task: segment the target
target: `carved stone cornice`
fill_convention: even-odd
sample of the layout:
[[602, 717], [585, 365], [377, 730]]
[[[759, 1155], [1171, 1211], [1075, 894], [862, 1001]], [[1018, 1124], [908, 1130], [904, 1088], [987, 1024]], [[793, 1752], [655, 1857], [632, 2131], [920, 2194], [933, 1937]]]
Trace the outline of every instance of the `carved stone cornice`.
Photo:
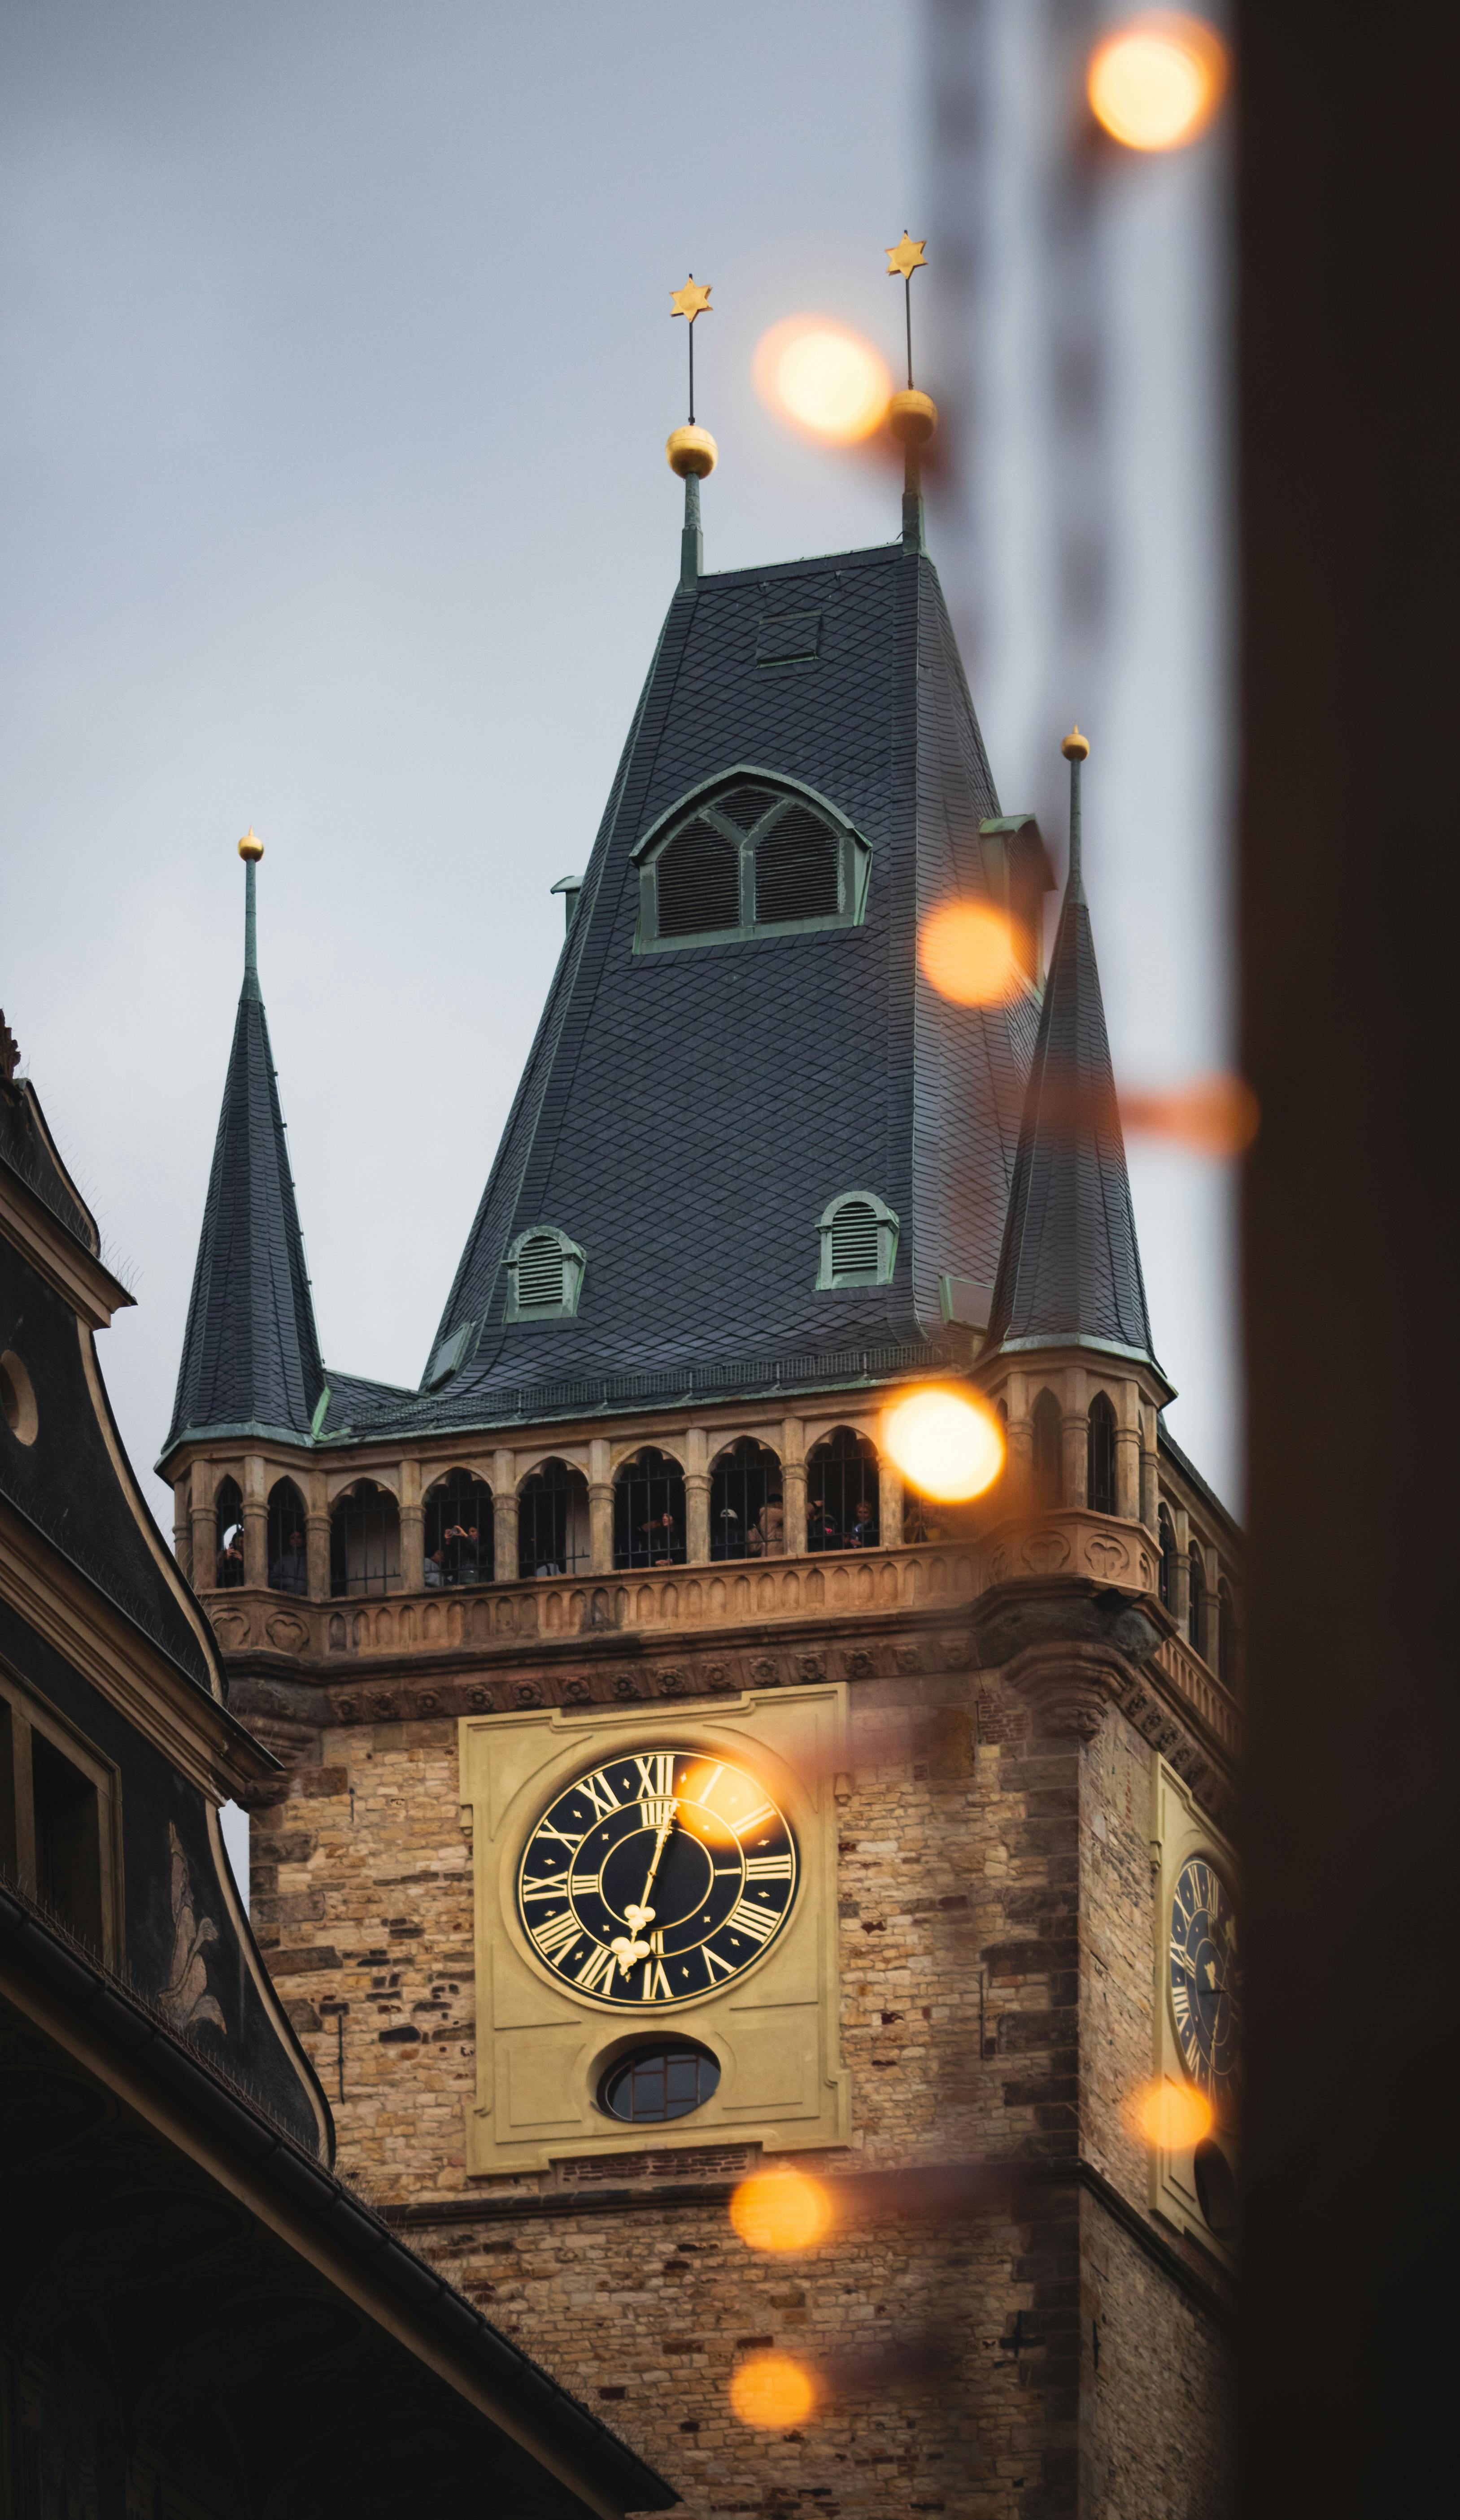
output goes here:
[[1107, 1645], [1085, 1640], [1041, 1642], [1026, 1648], [1006, 1666], [1002, 1678], [1025, 1695], [1030, 1706], [1035, 1732], [1045, 1738], [1072, 1737], [1086, 1743], [1096, 1737], [1109, 1708], [1122, 1700], [1134, 1676], [1124, 1658]]

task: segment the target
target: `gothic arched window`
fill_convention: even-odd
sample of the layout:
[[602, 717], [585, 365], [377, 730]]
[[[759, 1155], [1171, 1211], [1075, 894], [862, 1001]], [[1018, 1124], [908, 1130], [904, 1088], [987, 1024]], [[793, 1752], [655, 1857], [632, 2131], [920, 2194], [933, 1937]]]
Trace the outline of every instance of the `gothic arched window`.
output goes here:
[[1038, 1393], [1031, 1416], [1032, 1449], [1032, 1478], [1035, 1503], [1044, 1509], [1056, 1508], [1063, 1503], [1064, 1491], [1062, 1452], [1063, 1436], [1061, 1408], [1053, 1393], [1047, 1388]]
[[622, 1464], [616, 1476], [614, 1505], [615, 1567], [624, 1569], [684, 1563], [686, 1553], [686, 1502], [683, 1472], [678, 1462], [654, 1447], [645, 1447]]
[[303, 1499], [295, 1482], [285, 1477], [275, 1484], [268, 1497], [267, 1551], [268, 1583], [271, 1590], [304, 1596], [307, 1592], [306, 1516]]
[[814, 1552], [878, 1546], [880, 1533], [879, 1454], [870, 1439], [843, 1426], [815, 1446], [807, 1460], [807, 1548]]
[[1168, 1508], [1163, 1504], [1159, 1508], [1158, 1530], [1160, 1555], [1159, 1570], [1159, 1596], [1163, 1605], [1173, 1615], [1176, 1596], [1176, 1578], [1177, 1545], [1173, 1521]]
[[427, 1493], [424, 1513], [424, 1581], [428, 1588], [474, 1585], [492, 1581], [494, 1573], [494, 1512], [490, 1487], [466, 1469], [456, 1468]]
[[712, 1561], [784, 1554], [785, 1543], [782, 1470], [779, 1459], [771, 1449], [750, 1437], [743, 1437], [718, 1456], [711, 1468], [709, 1508], [709, 1551]]
[[1115, 1410], [1107, 1395], [1099, 1391], [1090, 1405], [1087, 1423], [1087, 1504], [1092, 1510], [1113, 1515], [1117, 1509], [1117, 1425]]
[[229, 1476], [220, 1483], [215, 1500], [215, 1556], [214, 1579], [218, 1588], [229, 1589], [243, 1586], [245, 1578], [242, 1494], [237, 1482]]
[[582, 1471], [553, 1457], [525, 1478], [519, 1489], [519, 1572], [522, 1577], [570, 1574], [589, 1569], [591, 1559], [588, 1485]]
[[862, 918], [872, 856], [867, 844], [839, 811], [824, 799], [771, 776], [753, 773], [733, 773], [662, 817], [635, 847], [642, 890], [636, 951], [744, 939], [763, 934], [856, 924]]
[[399, 1587], [399, 1514], [395, 1496], [370, 1479], [359, 1479], [337, 1503], [331, 1516], [331, 1590], [334, 1597], [383, 1593]]

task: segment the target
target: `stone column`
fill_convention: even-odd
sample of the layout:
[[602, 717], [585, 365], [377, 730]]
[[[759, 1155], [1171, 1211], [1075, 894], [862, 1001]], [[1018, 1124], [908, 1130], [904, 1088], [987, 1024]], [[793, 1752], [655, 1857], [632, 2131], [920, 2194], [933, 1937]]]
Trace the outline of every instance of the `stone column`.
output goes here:
[[1029, 1413], [1028, 1378], [1024, 1372], [1009, 1372], [1001, 1391], [989, 1393], [990, 1404], [996, 1408], [998, 1398], [1003, 1398], [1007, 1412], [1007, 1497], [1022, 1501], [1030, 1495], [1032, 1488], [1032, 1426]]
[[494, 1565], [496, 1582], [516, 1582], [519, 1576], [518, 1544], [519, 1511], [514, 1452], [499, 1448], [494, 1454], [493, 1476]]
[[589, 1447], [590, 1562], [593, 1574], [612, 1573], [614, 1558], [614, 1484], [611, 1474], [611, 1445], [607, 1439], [592, 1438]]
[[248, 1586], [262, 1589], [267, 1587], [267, 1465], [261, 1456], [247, 1456], [244, 1463], [243, 1504], [245, 1581]]
[[401, 1591], [414, 1594], [424, 1588], [424, 1513], [420, 1462], [412, 1459], [404, 1459], [400, 1465], [399, 1510]]
[[1199, 1544], [1204, 1569], [1203, 1598], [1194, 1636], [1191, 1641], [1195, 1648], [1213, 1671], [1216, 1667], [1216, 1630], [1218, 1603], [1213, 1575], [1213, 1554]]
[[1141, 1414], [1139, 1388], [1132, 1380], [1120, 1385], [1120, 1402], [1116, 1439], [1116, 1504], [1118, 1515], [1128, 1520], [1139, 1519], [1141, 1492]]
[[703, 1564], [709, 1559], [709, 1509], [710, 1476], [707, 1465], [707, 1434], [704, 1428], [692, 1427], [687, 1430], [687, 1464], [685, 1474], [686, 1504], [686, 1555], [688, 1563]]
[[1141, 1492], [1141, 1508], [1140, 1518], [1154, 1541], [1159, 1541], [1159, 1456], [1157, 1448], [1157, 1423], [1155, 1410], [1144, 1407], [1141, 1414], [1142, 1447], [1140, 1461]]
[[209, 1462], [196, 1459], [191, 1467], [191, 1508], [193, 1581], [196, 1590], [213, 1589], [216, 1584], [217, 1540], [215, 1508], [210, 1491], [213, 1485], [213, 1465]]
[[1065, 1375], [1064, 1412], [1062, 1418], [1062, 1460], [1064, 1503], [1066, 1507], [1084, 1507], [1088, 1500], [1088, 1425], [1085, 1375], [1080, 1369], [1070, 1369]]
[[882, 1457], [879, 1465], [879, 1496], [880, 1545], [889, 1548], [901, 1545], [903, 1534], [904, 1488], [900, 1472], [890, 1460]]
[[1172, 1601], [1167, 1606], [1181, 1636], [1189, 1638], [1190, 1590], [1188, 1550], [1190, 1538], [1189, 1516], [1185, 1508], [1177, 1507], [1173, 1513], [1176, 1547]]
[[308, 1596], [313, 1600], [327, 1600], [331, 1594], [331, 1529], [326, 1472], [321, 1468], [311, 1468], [306, 1475], [306, 1565]]
[[789, 1556], [804, 1554], [806, 1551], [806, 1471], [804, 1458], [804, 1422], [797, 1418], [787, 1418], [782, 1424], [782, 1464], [785, 1553]]
[[191, 1583], [193, 1561], [191, 1516], [191, 1483], [186, 1477], [177, 1481], [174, 1488], [174, 1515], [173, 1530], [174, 1555], [183, 1574]]

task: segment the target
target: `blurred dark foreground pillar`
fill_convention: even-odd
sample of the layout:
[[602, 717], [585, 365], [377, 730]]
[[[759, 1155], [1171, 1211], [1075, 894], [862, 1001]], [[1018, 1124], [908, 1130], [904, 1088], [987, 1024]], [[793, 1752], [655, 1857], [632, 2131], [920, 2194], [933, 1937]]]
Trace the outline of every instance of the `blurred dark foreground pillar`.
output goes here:
[[1460, 2248], [1460, 2079], [1453, 2060], [1460, 1989], [1460, 1578], [1457, 1174], [1460, 928], [1454, 920], [1460, 765], [1456, 494], [1457, 11], [1395, 0], [1243, 0], [1239, 28], [1244, 796], [1241, 845], [1246, 1064], [1264, 1115], [1250, 1168], [1246, 1222], [1251, 1482], [1250, 2055], [1243, 2421], [1243, 2516], [1411, 2512], [1448, 2496]]

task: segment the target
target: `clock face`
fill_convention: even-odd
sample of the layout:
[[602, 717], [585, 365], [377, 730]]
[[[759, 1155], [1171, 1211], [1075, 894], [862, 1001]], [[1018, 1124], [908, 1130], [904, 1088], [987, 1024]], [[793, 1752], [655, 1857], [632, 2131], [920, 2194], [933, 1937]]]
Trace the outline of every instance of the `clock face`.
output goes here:
[[1238, 1962], [1235, 1913], [1225, 1884], [1208, 1860], [1194, 1857], [1184, 1865], [1176, 1882], [1170, 1915], [1169, 1977], [1173, 2014], [1186, 2071], [1222, 2116], [1236, 2093], [1241, 2024], [1241, 1976]]
[[791, 1912], [797, 1891], [798, 1852], [792, 1828], [756, 1778], [739, 1766], [694, 1750], [653, 1747], [611, 1759], [561, 1791], [528, 1836], [520, 1864], [517, 1890], [520, 1918], [538, 1958], [569, 1989], [615, 2005], [661, 2008], [711, 1995], [746, 1971], [775, 1940]]

